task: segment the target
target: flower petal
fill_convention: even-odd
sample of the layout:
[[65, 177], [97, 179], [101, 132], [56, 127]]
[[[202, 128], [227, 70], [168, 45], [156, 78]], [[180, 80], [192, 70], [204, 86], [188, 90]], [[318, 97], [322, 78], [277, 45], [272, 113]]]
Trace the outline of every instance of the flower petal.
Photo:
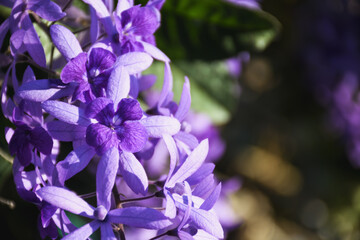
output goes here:
[[137, 100], [128, 98], [124, 98], [119, 102], [118, 107], [116, 114], [120, 117], [122, 121], [133, 120], [139, 120], [142, 118], [143, 114], [140, 104]]
[[83, 53], [81, 52], [75, 57], [70, 60], [65, 66], [62, 71], [60, 76], [61, 80], [65, 83], [75, 82], [80, 83], [86, 82], [88, 81], [87, 77], [86, 66], [87, 57], [87, 53]]
[[63, 188], [52, 186], [45, 186], [37, 191], [36, 194], [45, 201], [55, 206], [78, 215], [85, 216], [83, 217], [93, 218], [94, 208], [81, 198], [74, 193], [70, 191]]
[[191, 103], [190, 84], [188, 79], [189, 78], [185, 77], [185, 82], [183, 86], [183, 89], [181, 97], [178, 108], [174, 116], [181, 122], [184, 120], [187, 114], [190, 109]]
[[221, 191], [221, 183], [219, 183], [212, 192], [205, 200], [200, 207], [200, 209], [206, 210], [210, 210], [214, 206], [220, 195]]
[[129, 95], [130, 87], [130, 77], [127, 71], [124, 66], [120, 65], [116, 65], [111, 73], [111, 74], [108, 81], [108, 85], [106, 90], [106, 94], [108, 98], [112, 99], [114, 103], [115, 108], [121, 100], [121, 99], [125, 98]]
[[155, 46], [151, 44], [144, 41], [140, 41], [144, 48], [145, 52], [151, 55], [154, 59], [159, 60], [165, 62], [170, 62], [170, 59], [159, 49]]
[[117, 239], [114, 234], [112, 226], [108, 223], [102, 223], [100, 227], [101, 233], [101, 239], [106, 240], [117, 240]]
[[206, 157], [209, 149], [208, 140], [204, 139], [193, 151], [170, 179], [168, 182], [168, 186], [170, 187], [174, 186], [177, 182], [181, 182], [185, 180], [200, 168]]
[[163, 116], [149, 116], [151, 117], [144, 118], [140, 120], [141, 124], [143, 124], [147, 131], [149, 136], [151, 137], [158, 138], [162, 137], [163, 134], [166, 134], [173, 135], [180, 131], [180, 125], [179, 121], [175, 118]]
[[82, 49], [78, 41], [73, 33], [65, 27], [60, 25], [55, 24], [50, 27], [50, 34], [53, 42], [56, 47], [59, 51], [65, 58], [68, 61], [82, 53]]
[[125, 181], [134, 193], [139, 194], [139, 193], [145, 195], [147, 191], [148, 185], [148, 179], [145, 171], [142, 165], [141, 164], [132, 153], [126, 152], [121, 152], [120, 155], [120, 163], [119, 168], [122, 175]]
[[89, 125], [86, 131], [86, 140], [87, 144], [95, 148], [97, 154], [102, 155], [109, 149], [113, 147], [117, 147], [119, 143], [119, 141], [115, 132], [108, 127], [99, 123], [95, 123], [97, 124], [93, 124]]
[[173, 223], [165, 217], [162, 213], [154, 209], [142, 207], [127, 207], [129, 208], [116, 209], [109, 212], [108, 217], [109, 221], [113, 223], [124, 224], [132, 227], [136, 227], [150, 229], [162, 229], [171, 225]]
[[58, 180], [61, 185], [64, 185], [64, 182], [72, 177], [84, 169], [88, 164], [92, 158], [95, 154], [95, 152], [92, 147], [85, 145], [76, 148], [71, 152], [68, 155], [64, 160], [57, 163], [56, 168], [58, 176]]
[[100, 221], [96, 220], [95, 220], [91, 222], [74, 231], [62, 238], [62, 240], [75, 240], [84, 239], [88, 239], [88, 237], [100, 227], [101, 223]]
[[127, 71], [130, 75], [132, 74], [139, 73], [144, 70], [146, 69], [152, 64], [153, 60], [151, 56], [149, 54], [141, 52], [129, 52], [118, 57], [118, 58], [115, 64], [118, 65], [124, 66]]
[[41, 17], [49, 21], [56, 21], [62, 18], [66, 15], [58, 5], [53, 2], [49, 0], [29, 0], [28, 2], [28, 6], [30, 10], [31, 10]]
[[108, 150], [102, 157], [97, 167], [96, 180], [97, 205], [103, 205], [108, 212], [111, 205], [111, 194], [115, 181], [116, 175], [118, 170], [119, 162], [119, 150], [115, 147]]
[[91, 123], [89, 119], [86, 117], [83, 109], [78, 107], [64, 102], [50, 100], [43, 103], [42, 104], [43, 109], [53, 116], [64, 122], [71, 124], [86, 126], [87, 126]]
[[108, 125], [108, 124], [112, 124], [112, 119], [114, 115], [114, 108], [112, 100], [107, 98], [101, 97], [92, 101], [87, 107], [85, 111], [85, 113], [87, 117], [95, 119], [99, 121], [100, 123]]
[[121, 125], [122, 126], [115, 131], [117, 131], [117, 135], [120, 141], [119, 145], [121, 149], [121, 150], [133, 153], [138, 152], [144, 148], [148, 137], [146, 130], [143, 125], [138, 122], [135, 122], [127, 121]]
[[43, 128], [39, 126], [38, 126], [31, 130], [30, 135], [31, 143], [42, 153], [46, 155], [50, 155], [53, 145], [53, 141], [48, 132]]
[[82, 126], [71, 124], [66, 123], [61, 121], [52, 121], [48, 123], [47, 122], [47, 127], [48, 131], [53, 138], [62, 141], [72, 141], [77, 140], [84, 139], [86, 134], [86, 128]]

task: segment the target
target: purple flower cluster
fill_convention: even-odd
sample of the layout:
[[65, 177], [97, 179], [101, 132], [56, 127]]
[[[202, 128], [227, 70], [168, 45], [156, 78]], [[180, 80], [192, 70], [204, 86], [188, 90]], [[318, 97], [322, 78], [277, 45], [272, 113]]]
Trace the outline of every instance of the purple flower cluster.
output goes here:
[[[5, 76], [1, 92], [1, 103], [3, 114], [15, 125], [16, 129], [6, 128], [6, 134], [11, 154], [15, 155], [13, 173], [19, 196], [37, 205], [40, 211], [39, 228], [42, 237], [58, 238], [58, 230], [65, 239], [86, 239], [99, 228], [103, 239], [124, 239], [127, 231], [134, 232], [134, 228], [151, 230], [151, 239], [174, 237], [182, 239], [224, 239], [224, 231], [214, 208], [218, 199], [225, 199], [221, 186], [213, 175], [214, 162], [222, 153], [224, 146], [216, 129], [208, 122], [197, 132], [191, 130], [191, 122], [201, 119], [188, 114], [191, 105], [190, 84], [186, 77], [179, 104], [173, 101], [172, 74], [168, 57], [156, 47], [154, 33], [160, 25], [160, 10], [165, 0], [150, 0], [145, 6], [135, 5], [132, 0], [120, 0], [113, 12], [109, 1], [82, 0], [90, 6], [91, 17], [90, 36], [91, 47], [82, 47], [77, 38], [66, 26], [55, 23], [67, 14], [51, 0], [17, 0], [13, 5], [11, 15], [0, 27], [0, 46], [6, 34], [10, 30], [10, 47], [13, 60]], [[29, 14], [33, 15], [47, 30], [53, 44], [67, 62], [59, 74], [47, 66], [44, 51]], [[78, 196], [66, 186], [66, 182], [85, 169], [96, 165], [96, 192]], [[154, 78], [141, 73], [152, 64], [154, 58], [165, 63], [163, 89], [151, 106], [142, 92], [150, 88], [154, 82]], [[90, 219], [83, 227], [75, 228], [65, 211]], [[17, 78], [16, 63], [26, 57], [28, 64], [21, 81]], [[72, 150], [64, 159], [60, 159], [60, 145], [64, 142], [71, 142]], [[55, 78], [37, 79], [31, 66], [53, 74]], [[97, 206], [91, 206], [84, 198], [96, 196]], [[8, 86], [15, 90], [15, 95], [9, 98]], [[154, 168], [159, 168], [153, 175]], [[43, 19], [50, 21], [48, 25]]]

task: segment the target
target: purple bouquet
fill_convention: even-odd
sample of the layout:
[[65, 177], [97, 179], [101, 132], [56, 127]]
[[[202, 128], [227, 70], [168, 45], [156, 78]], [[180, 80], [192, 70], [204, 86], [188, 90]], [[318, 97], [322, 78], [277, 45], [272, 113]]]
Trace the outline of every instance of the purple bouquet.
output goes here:
[[[179, 103], [173, 102], [173, 82], [169, 57], [156, 47], [154, 32], [160, 27], [160, 11], [165, 0], [149, 0], [146, 5], [134, 5], [133, 0], [120, 0], [113, 11], [113, 1], [83, 0], [90, 8], [90, 25], [86, 37], [78, 38], [70, 23], [61, 20], [68, 14], [75, 14], [69, 1], [60, 6], [49, 0], [17, 0], [13, 3], [10, 17], [0, 25], [0, 47], [3, 43], [6, 35], [10, 31], [10, 66], [6, 72], [1, 92], [1, 104], [3, 115], [15, 125], [16, 129], [6, 128], [6, 136], [11, 154], [15, 156], [13, 164], [13, 174], [18, 193], [25, 200], [33, 203], [40, 209], [39, 230], [42, 237], [70, 239], [86, 239], [100, 228], [102, 239], [124, 239], [127, 234], [141, 233], [146, 228], [146, 238], [165, 239], [176, 237], [182, 239], [224, 239], [224, 231], [214, 207], [218, 199], [224, 204], [226, 197], [221, 191], [221, 185], [213, 175], [214, 161], [221, 155], [224, 146], [215, 127], [205, 119], [206, 127], [200, 131], [192, 131], [191, 122], [201, 119], [189, 111], [191, 103], [190, 82], [186, 77]], [[67, 182], [87, 167], [95, 173], [96, 191], [80, 195], [67, 188]], [[143, 71], [151, 66], [154, 59], [164, 63], [164, 81], [160, 94], [153, 94], [151, 100], [141, 93], [152, 86], [156, 79], [151, 75], [142, 75]], [[34, 26], [33, 21], [49, 36], [53, 47], [49, 63]], [[90, 219], [86, 224], [79, 228], [74, 226], [67, 212]], [[65, 158], [61, 157], [60, 145], [65, 142], [71, 143], [72, 148]], [[20, 79], [16, 66], [19, 62], [28, 64]], [[37, 79], [33, 69], [49, 74], [47, 79]], [[96, 206], [90, 205], [85, 199], [96, 197]], [[55, 47], [62, 57], [53, 62]], [[84, 45], [83, 40], [90, 40]]]

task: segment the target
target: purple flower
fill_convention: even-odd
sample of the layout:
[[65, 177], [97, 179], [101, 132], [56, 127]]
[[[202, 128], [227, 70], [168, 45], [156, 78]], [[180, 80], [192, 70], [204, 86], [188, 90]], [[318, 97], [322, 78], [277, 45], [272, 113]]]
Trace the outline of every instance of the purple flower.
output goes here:
[[118, 105], [116, 112], [114, 114], [114, 105], [111, 99], [103, 98], [97, 98], [86, 108], [86, 113], [89, 118], [97, 119], [98, 123], [91, 124], [87, 127], [86, 134], [86, 140], [89, 145], [94, 147], [99, 155], [101, 155], [109, 149], [113, 147], [117, 147], [121, 150], [131, 152], [138, 152], [143, 148], [148, 137], [145, 127], [138, 121], [142, 118], [143, 113], [139, 103], [135, 100], [126, 98], [121, 100]]
[[67, 64], [63, 69], [61, 73], [61, 80], [65, 83], [77, 82], [78, 86], [75, 89], [73, 96], [73, 100], [79, 100], [83, 102], [89, 102], [97, 97], [101, 97], [105, 96], [105, 89], [107, 85], [107, 81], [111, 73], [112, 68], [116, 60], [116, 56], [109, 51], [101, 48], [93, 48], [89, 54], [85, 53], [81, 53], [74, 58], [70, 60]]

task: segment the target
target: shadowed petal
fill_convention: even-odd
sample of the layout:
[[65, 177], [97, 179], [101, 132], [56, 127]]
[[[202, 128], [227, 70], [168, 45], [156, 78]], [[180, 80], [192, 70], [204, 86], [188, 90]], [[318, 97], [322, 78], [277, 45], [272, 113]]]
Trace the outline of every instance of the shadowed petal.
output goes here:
[[113, 223], [125, 224], [129, 226], [150, 229], [162, 229], [171, 225], [173, 223], [165, 217], [162, 213], [154, 209], [142, 207], [127, 207], [129, 208], [117, 209], [113, 210], [109, 212], [108, 217], [109, 221]]
[[63, 188], [52, 186], [45, 186], [37, 191], [36, 194], [41, 198], [47, 202], [55, 206], [75, 214], [90, 218], [93, 218], [94, 208], [81, 198], [74, 193], [70, 191]]
[[112, 119], [114, 115], [114, 110], [113, 101], [110, 99], [101, 97], [94, 100], [88, 105], [85, 111], [87, 117], [96, 119], [97, 120], [101, 123], [105, 124], [109, 124], [112, 123]]
[[56, 47], [59, 51], [65, 58], [68, 61], [82, 53], [82, 49], [78, 41], [73, 33], [65, 27], [60, 25], [52, 25], [50, 28], [50, 34], [53, 42]]
[[52, 148], [53, 146], [53, 141], [48, 132], [43, 128], [39, 126], [38, 126], [31, 130], [30, 135], [31, 143], [42, 153], [46, 155], [52, 154], [51, 153]]
[[124, 179], [127, 184], [131, 189], [133, 191], [137, 194], [140, 193], [144, 195], [145, 195], [148, 187], [148, 179], [145, 171], [142, 165], [141, 164], [132, 153], [127, 152], [124, 152], [120, 153], [120, 163], [119, 168], [122, 175]]
[[165, 143], [170, 155], [170, 163], [168, 177], [166, 181], [168, 181], [170, 177], [171, 177], [176, 166], [177, 160], [179, 158], [176, 144], [174, 140], [170, 135], [164, 134], [163, 137]]
[[48, 131], [53, 138], [62, 141], [71, 141], [75, 140], [84, 139], [86, 134], [86, 127], [70, 124], [60, 121], [52, 121], [48, 123], [47, 122], [47, 127]]
[[118, 170], [119, 162], [119, 150], [115, 147], [108, 150], [102, 157], [97, 167], [96, 180], [97, 205], [103, 205], [108, 212], [111, 205], [111, 195], [112, 189], [114, 185], [116, 176]]
[[87, 53], [80, 53], [75, 57], [70, 60], [65, 66], [62, 71], [60, 76], [62, 81], [65, 83], [76, 82], [80, 83], [89, 81], [87, 79], [86, 65], [87, 57]]
[[163, 116], [151, 116], [140, 120], [141, 124], [145, 127], [150, 137], [160, 138], [164, 134], [174, 135], [175, 134], [180, 131], [180, 125], [179, 121], [175, 118]]
[[101, 223], [100, 221], [96, 220], [87, 224], [65, 236], [62, 240], [75, 240], [84, 239], [88, 239], [88, 237], [100, 227]]
[[168, 182], [168, 187], [174, 186], [177, 182], [181, 182], [185, 180], [200, 168], [200, 167], [204, 161], [207, 155], [209, 147], [207, 138], [200, 143], [198, 147], [195, 148], [185, 161], [170, 179]]
[[36, 32], [28, 15], [27, 14], [23, 21], [24, 28], [26, 29], [26, 33], [24, 36], [24, 44], [29, 54], [36, 63], [43, 67], [46, 67], [46, 61], [44, 49]]
[[108, 223], [103, 223], [103, 225], [102, 223], [100, 227], [101, 233], [101, 239], [104, 240], [117, 240], [117, 239], [114, 234], [112, 226]]
[[66, 15], [58, 5], [53, 2], [49, 0], [28, 0], [28, 5], [29, 9], [33, 11], [42, 18], [43, 18], [49, 21], [54, 21], [58, 20], [62, 18]]
[[113, 67], [114, 64], [116, 60], [116, 57], [113, 53], [108, 50], [101, 48], [92, 48], [89, 57], [87, 64], [87, 68], [89, 72], [92, 69], [98, 70], [101, 72], [112, 67]]

